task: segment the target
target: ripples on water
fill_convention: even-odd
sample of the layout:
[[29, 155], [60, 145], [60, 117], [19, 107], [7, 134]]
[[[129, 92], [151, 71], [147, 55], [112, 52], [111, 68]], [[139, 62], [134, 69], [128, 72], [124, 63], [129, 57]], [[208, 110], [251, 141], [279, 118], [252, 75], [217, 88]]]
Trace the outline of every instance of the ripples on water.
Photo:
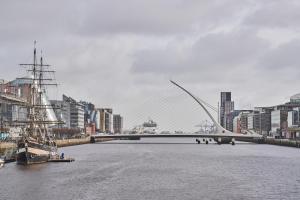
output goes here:
[[0, 170], [0, 200], [41, 200], [52, 200], [119, 199], [137, 200], [144, 199], [160, 199], [164, 200], [171, 199], [271, 199], [300, 199], [300, 149], [267, 145], [239, 144], [234, 146], [228, 145], [201, 145], [195, 144], [193, 139], [144, 139], [140, 141], [118, 141], [69, 147], [61, 149], [68, 156], [75, 157], [76, 161], [72, 163], [52, 163], [25, 167], [10, 163]]

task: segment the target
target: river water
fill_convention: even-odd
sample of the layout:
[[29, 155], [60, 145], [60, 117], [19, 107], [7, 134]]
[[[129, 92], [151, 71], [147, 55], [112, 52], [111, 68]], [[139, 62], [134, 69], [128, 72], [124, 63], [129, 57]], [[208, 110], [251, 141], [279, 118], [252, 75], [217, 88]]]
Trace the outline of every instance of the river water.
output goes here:
[[139, 200], [143, 199], [152, 200], [162, 199], [160, 200], [210, 199], [300, 199], [300, 149], [285, 147], [242, 143], [234, 146], [230, 145], [198, 144], [194, 143], [194, 139], [187, 138], [173, 139], [162, 138], [158, 139], [145, 139], [138, 141], [118, 141], [69, 147], [59, 149], [67, 156], [75, 157], [76, 161], [72, 163], [51, 163], [29, 166], [19, 166], [14, 163], [7, 164], [4, 168], [0, 169], [0, 200], [92, 200], [96, 199], [123, 200]]

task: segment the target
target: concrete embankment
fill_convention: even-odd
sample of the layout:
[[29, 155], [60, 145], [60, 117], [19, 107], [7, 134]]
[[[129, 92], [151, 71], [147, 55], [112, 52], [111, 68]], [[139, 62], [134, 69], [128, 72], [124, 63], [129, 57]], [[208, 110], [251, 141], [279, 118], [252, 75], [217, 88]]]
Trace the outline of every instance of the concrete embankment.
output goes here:
[[276, 145], [280, 146], [293, 147], [300, 148], [300, 140], [295, 140], [283, 139], [267, 138], [260, 138], [256, 139], [240, 139], [237, 141], [250, 142], [260, 144], [265, 144]]
[[[72, 139], [56, 140], [55, 141], [58, 147], [62, 147], [78, 145], [92, 143], [94, 142], [92, 142], [90, 137], [85, 137], [87, 138]], [[101, 139], [97, 139], [97, 142], [101, 142], [110, 141], [113, 139], [109, 138], [103, 138]]]
[[72, 146], [77, 145], [86, 144], [90, 143], [90, 137], [85, 137], [87, 138], [70, 139], [55, 140], [55, 141], [57, 145], [57, 147], [61, 147]]
[[[91, 143], [91, 141], [90, 137], [86, 137], [86, 138], [73, 139], [69, 139], [55, 140], [56, 143], [58, 147], [64, 147], [78, 145], [87, 144]], [[2, 154], [6, 151], [4, 150], [11, 148], [16, 147], [16, 144], [12, 142], [0, 142], [0, 155], [4, 155]], [[97, 139], [97, 142], [103, 142], [113, 140], [110, 138], [105, 138], [101, 139]]]
[[294, 140], [282, 139], [266, 138], [265, 137], [264, 143], [266, 144], [277, 145], [281, 146], [294, 147], [300, 148], [300, 140]]

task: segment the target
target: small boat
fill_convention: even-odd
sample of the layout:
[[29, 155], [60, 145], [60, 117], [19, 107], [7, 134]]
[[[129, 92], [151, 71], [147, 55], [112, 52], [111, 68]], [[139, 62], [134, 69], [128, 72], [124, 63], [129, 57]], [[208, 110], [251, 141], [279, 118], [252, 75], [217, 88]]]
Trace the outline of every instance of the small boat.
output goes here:
[[0, 168], [4, 166], [4, 162], [1, 158], [0, 161]]

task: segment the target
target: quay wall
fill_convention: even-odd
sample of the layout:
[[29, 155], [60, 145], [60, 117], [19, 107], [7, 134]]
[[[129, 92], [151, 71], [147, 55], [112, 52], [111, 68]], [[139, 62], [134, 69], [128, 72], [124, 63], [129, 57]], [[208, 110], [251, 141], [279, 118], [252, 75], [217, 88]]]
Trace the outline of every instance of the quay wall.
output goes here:
[[[62, 147], [78, 145], [84, 144], [93, 143], [91, 140], [91, 137], [85, 137], [87, 138], [73, 139], [56, 140], [55, 141], [58, 147]], [[110, 141], [113, 139], [109, 138], [103, 138], [101, 139], [97, 139], [97, 142], [101, 142]]]
[[[64, 147], [78, 145], [87, 144], [91, 143], [91, 138], [89, 137], [85, 137], [87, 138], [70, 139], [66, 139], [56, 140], [55, 141], [58, 147]], [[0, 155], [4, 155], [2, 154], [6, 151], [4, 150], [11, 148], [16, 147], [16, 143], [10, 142], [0, 142]], [[110, 138], [105, 138], [101, 139], [97, 139], [97, 142], [103, 142], [113, 140]]]
[[277, 145], [282, 146], [293, 147], [300, 148], [300, 140], [294, 140], [282, 139], [266, 138], [265, 137], [264, 143], [266, 144]]
[[16, 144], [12, 142], [0, 142], [0, 155], [2, 155], [5, 151], [7, 149], [16, 147]]
[[77, 145], [86, 144], [90, 143], [90, 137], [85, 137], [87, 138], [70, 139], [66, 139], [56, 140], [55, 141], [57, 145], [57, 147], [61, 147], [72, 146]]

